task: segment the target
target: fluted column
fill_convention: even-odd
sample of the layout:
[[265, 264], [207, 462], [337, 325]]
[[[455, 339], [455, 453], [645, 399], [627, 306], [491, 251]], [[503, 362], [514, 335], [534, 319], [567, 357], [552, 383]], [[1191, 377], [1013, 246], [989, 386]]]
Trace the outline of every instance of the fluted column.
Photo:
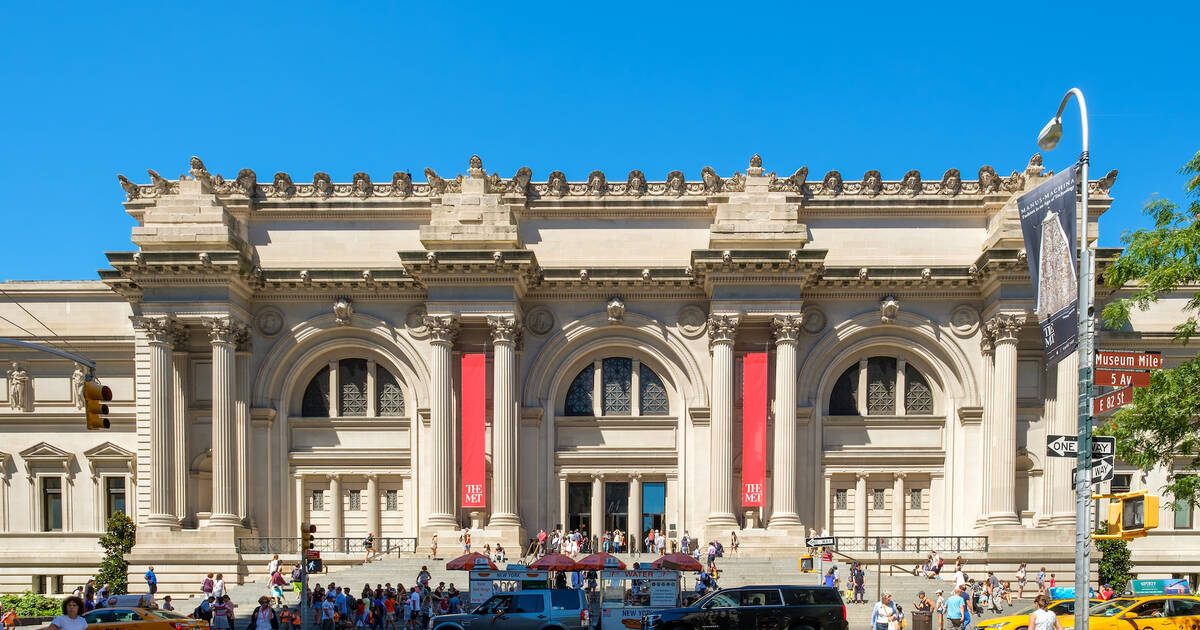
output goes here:
[[[983, 364], [983, 379], [981, 402], [983, 410], [981, 421], [981, 451], [987, 451], [991, 442], [990, 436], [994, 419], [994, 400], [995, 396], [994, 369], [994, 347], [995, 333], [993, 327], [986, 323], [980, 327], [981, 336], [980, 347]], [[976, 521], [976, 526], [985, 525], [989, 514], [992, 512], [992, 500], [989, 482], [990, 478], [990, 463], [985, 452], [981, 452], [978, 461], [980, 469], [978, 486], [971, 486], [980, 498], [980, 511]], [[968, 471], [973, 469], [969, 466]]]
[[903, 537], [905, 534], [906, 501], [905, 503], [905, 481], [906, 473], [898, 472], [894, 474], [892, 520], [892, 536]]
[[296, 507], [295, 515], [296, 519], [295, 524], [296, 530], [300, 531], [300, 526], [308, 522], [306, 510], [307, 506], [307, 498], [304, 492], [304, 479], [303, 475], [297, 474], [293, 478], [294, 483], [295, 509]]
[[380, 525], [380, 500], [378, 488], [378, 476], [372, 473], [366, 475], [367, 487], [366, 486], [367, 514], [367, 532], [377, 537], [381, 537]]
[[[331, 536], [336, 539], [344, 538], [344, 509], [341, 478], [339, 474], [328, 474], [327, 478], [329, 482], [329, 504]], [[339, 549], [338, 548], [335, 542], [335, 549]]]
[[236, 463], [236, 368], [235, 349], [245, 332], [243, 326], [229, 318], [207, 319], [212, 345], [212, 513], [209, 525], [239, 525], [237, 493], [235, 469]]
[[630, 475], [629, 488], [628, 526], [626, 540], [631, 549], [641, 547], [640, 541], [644, 538], [642, 527], [642, 496], [641, 473], [634, 473]]
[[250, 438], [249, 399], [251, 354], [249, 350], [249, 335], [243, 335], [237, 346], [235, 354], [235, 387], [236, 391], [235, 410], [236, 458], [237, 460], [236, 473], [238, 516], [245, 525], [250, 526], [249, 503], [249, 485], [251, 477], [256, 477], [250, 470], [249, 446]]
[[996, 332], [994, 386], [995, 392], [993, 429], [990, 433], [989, 450], [991, 474], [989, 481], [992, 498], [992, 511], [988, 517], [988, 525], [1017, 525], [1020, 521], [1016, 513], [1015, 494], [1016, 428], [1017, 341], [1026, 316], [1020, 314], [999, 316], [993, 320]]
[[769, 528], [803, 528], [798, 513], [797, 493], [798, 489], [797, 477], [798, 469], [796, 419], [797, 343], [803, 320], [802, 315], [775, 316], [772, 323], [776, 348], [774, 423], [774, 463], [772, 479], [773, 504]]
[[451, 527], [456, 526], [452, 431], [454, 421], [452, 389], [452, 349], [459, 330], [459, 322], [456, 316], [426, 316], [423, 321], [430, 332], [430, 342], [432, 347], [430, 397], [431, 431], [430, 448], [430, 510], [425, 522], [430, 526]]
[[594, 536], [598, 540], [604, 530], [604, 490], [603, 475], [600, 473], [593, 473], [592, 478], [591, 519], [591, 524], [587, 533], [590, 538]]
[[514, 317], [489, 317], [493, 346], [493, 427], [492, 434], [493, 488], [494, 506], [489, 525], [520, 526], [520, 519], [517, 513], [517, 449], [516, 348], [520, 341], [521, 323]]
[[707, 521], [710, 528], [721, 529], [736, 527], [737, 521], [734, 512], [733, 477], [732, 468], [734, 359], [734, 344], [739, 318], [735, 316], [713, 315], [708, 319], [708, 331], [712, 353], [712, 384], [710, 432], [710, 513]]
[[173, 391], [172, 399], [173, 407], [173, 433], [174, 447], [173, 476], [175, 500], [174, 513], [180, 523], [189, 520], [187, 497], [189, 477], [189, 442], [187, 417], [188, 407], [188, 380], [189, 357], [188, 353], [189, 337], [187, 330], [181, 326], [173, 336], [173, 361], [172, 369]]
[[[1043, 513], [1047, 515], [1049, 526], [1075, 528], [1075, 511], [1073, 485], [1071, 470], [1075, 464], [1073, 458], [1046, 457], [1044, 461], [1043, 485]], [[1049, 418], [1046, 434], [1072, 435], [1077, 433], [1078, 395], [1078, 353], [1070, 353], [1055, 366], [1056, 374], [1055, 398], [1052, 406], [1048, 405]]]
[[166, 318], [139, 317], [134, 322], [147, 337], [150, 355], [150, 512], [147, 518], [147, 525], [153, 527], [178, 527], [178, 519], [174, 516], [175, 504], [172, 495], [172, 456], [174, 452], [172, 395], [174, 390], [172, 348], [171, 342], [174, 322]]
[[868, 512], [867, 483], [868, 474], [860, 472], [856, 474], [855, 512], [854, 515], [854, 535], [862, 537], [867, 535], [867, 516]]

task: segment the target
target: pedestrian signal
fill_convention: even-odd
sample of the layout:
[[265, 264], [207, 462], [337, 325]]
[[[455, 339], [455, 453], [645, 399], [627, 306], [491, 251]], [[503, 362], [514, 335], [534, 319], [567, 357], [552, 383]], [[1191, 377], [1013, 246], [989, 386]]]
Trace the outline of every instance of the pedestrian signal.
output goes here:
[[109, 409], [105, 402], [111, 401], [113, 397], [111, 390], [108, 386], [101, 385], [93, 379], [84, 380], [82, 387], [85, 401], [86, 429], [91, 430], [109, 429], [110, 425], [110, 420], [106, 417], [109, 413]]

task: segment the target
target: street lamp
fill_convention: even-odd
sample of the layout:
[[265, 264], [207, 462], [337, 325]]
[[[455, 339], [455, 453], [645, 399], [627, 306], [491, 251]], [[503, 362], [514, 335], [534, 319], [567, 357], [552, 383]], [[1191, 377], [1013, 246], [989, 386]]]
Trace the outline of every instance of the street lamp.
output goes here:
[[1091, 538], [1089, 512], [1091, 496], [1092, 437], [1091, 418], [1091, 400], [1094, 365], [1094, 293], [1093, 289], [1094, 261], [1088, 238], [1089, 213], [1088, 202], [1089, 135], [1086, 102], [1079, 88], [1073, 88], [1064, 95], [1056, 114], [1038, 135], [1037, 145], [1046, 152], [1055, 148], [1062, 136], [1061, 115], [1073, 94], [1080, 109], [1082, 133], [1082, 152], [1079, 159], [1082, 183], [1081, 216], [1080, 230], [1082, 237], [1079, 260], [1079, 340], [1078, 349], [1079, 355], [1077, 464], [1075, 480], [1076, 508], [1075, 609], [1075, 630], [1088, 630], [1089, 576]]

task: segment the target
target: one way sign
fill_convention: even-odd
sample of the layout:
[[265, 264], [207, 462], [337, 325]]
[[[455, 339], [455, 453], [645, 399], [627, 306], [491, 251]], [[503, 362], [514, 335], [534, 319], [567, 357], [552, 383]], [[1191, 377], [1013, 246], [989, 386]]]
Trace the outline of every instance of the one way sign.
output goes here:
[[[1115, 470], [1114, 459], [1111, 457], [1102, 457], [1094, 460], [1091, 472], [1091, 484], [1099, 484], [1113, 479]], [[1072, 468], [1072, 483], [1077, 475], [1078, 468]]]
[[[1078, 445], [1077, 436], [1069, 435], [1056, 435], [1052, 434], [1047, 436], [1047, 455], [1055, 457], [1076, 457], [1078, 453]], [[1110, 436], [1092, 436], [1092, 457], [1112, 457], [1115, 453], [1115, 438]]]
[[806, 544], [808, 548], [829, 547], [836, 547], [836, 537], [814, 537], [806, 539]]

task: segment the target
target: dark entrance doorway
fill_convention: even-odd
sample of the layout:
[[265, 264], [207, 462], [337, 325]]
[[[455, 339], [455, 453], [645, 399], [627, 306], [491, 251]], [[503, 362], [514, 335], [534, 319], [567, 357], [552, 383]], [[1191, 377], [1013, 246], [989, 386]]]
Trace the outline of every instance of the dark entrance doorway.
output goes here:
[[591, 532], [591, 506], [592, 484], [588, 482], [569, 482], [568, 487], [568, 516], [567, 531], [582, 529]]
[[[629, 482], [605, 482], [604, 487], [605, 494], [604, 515], [605, 520], [604, 527], [605, 531], [620, 530], [624, 532], [628, 532]], [[596, 534], [603, 535], [603, 531]]]

